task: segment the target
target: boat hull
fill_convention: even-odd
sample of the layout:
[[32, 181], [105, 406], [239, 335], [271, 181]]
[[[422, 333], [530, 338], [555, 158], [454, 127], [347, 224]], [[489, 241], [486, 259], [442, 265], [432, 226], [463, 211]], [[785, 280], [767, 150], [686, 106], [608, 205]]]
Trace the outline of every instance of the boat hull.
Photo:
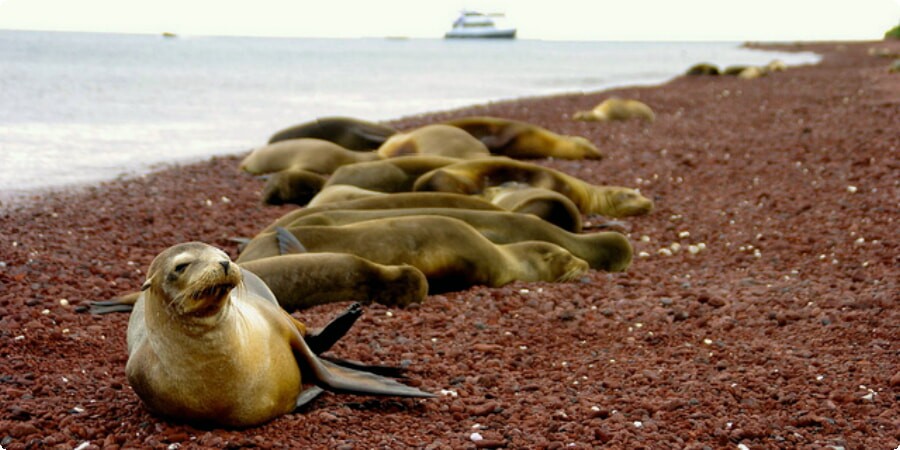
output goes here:
[[507, 30], [481, 30], [477, 31], [459, 30], [453, 30], [446, 32], [444, 37], [447, 39], [514, 39], [516, 35], [516, 29], [509, 29]]

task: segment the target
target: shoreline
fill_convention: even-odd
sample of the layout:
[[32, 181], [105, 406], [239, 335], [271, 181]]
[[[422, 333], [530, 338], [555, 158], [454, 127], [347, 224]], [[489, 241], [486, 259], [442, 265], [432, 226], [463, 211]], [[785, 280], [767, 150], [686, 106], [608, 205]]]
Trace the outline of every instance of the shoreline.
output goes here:
[[[0, 209], [0, 344], [6, 364], [0, 367], [0, 439], [9, 450], [35, 445], [79, 446], [83, 441], [99, 447], [252, 446], [323, 448], [473, 448], [472, 432], [507, 448], [568, 448], [706, 447], [893, 448], [900, 444], [896, 346], [899, 322], [896, 224], [900, 102], [900, 76], [886, 72], [891, 60], [868, 55], [868, 47], [887, 47], [900, 54], [900, 42], [800, 44], [822, 56], [822, 61], [752, 80], [718, 77], [678, 77], [660, 85], [517, 99], [399, 118], [388, 123], [404, 129], [463, 115], [487, 114], [531, 122], [561, 133], [585, 136], [610, 156], [601, 161], [537, 161], [593, 183], [637, 187], [658, 206], [650, 215], [625, 220], [637, 257], [627, 273], [594, 272], [575, 283], [523, 283], [431, 296], [421, 305], [400, 310], [370, 304], [354, 330], [339, 343], [334, 354], [372, 364], [410, 363], [408, 376], [424, 390], [456, 392], [427, 401], [325, 394], [303, 411], [248, 430], [209, 430], [171, 423], [147, 413], [124, 378], [126, 315], [91, 317], [75, 309], [138, 287], [149, 262], [162, 249], [179, 241], [202, 240], [236, 253], [230, 237], [251, 234], [292, 208], [259, 205], [260, 181], [237, 172], [238, 155], [225, 156], [35, 198], [25, 206]], [[657, 111], [655, 124], [573, 122], [567, 117], [612, 95], [640, 99]], [[328, 305], [296, 314], [313, 327], [323, 324], [345, 305]], [[693, 255], [683, 250], [667, 257], [658, 251], [701, 242], [709, 249]]]

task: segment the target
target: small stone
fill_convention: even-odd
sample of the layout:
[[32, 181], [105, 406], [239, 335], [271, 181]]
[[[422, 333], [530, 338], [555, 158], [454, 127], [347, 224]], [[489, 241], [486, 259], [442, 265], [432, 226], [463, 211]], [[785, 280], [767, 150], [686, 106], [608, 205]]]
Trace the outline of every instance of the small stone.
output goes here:
[[59, 300], [59, 304], [64, 307], [68, 307], [70, 304], [68, 300], [64, 298]]
[[469, 437], [471, 441], [475, 442], [483, 440], [483, 436], [480, 433], [474, 432]]
[[856, 193], [858, 189], [856, 186], [850, 185], [846, 187], [846, 189], [848, 193]]

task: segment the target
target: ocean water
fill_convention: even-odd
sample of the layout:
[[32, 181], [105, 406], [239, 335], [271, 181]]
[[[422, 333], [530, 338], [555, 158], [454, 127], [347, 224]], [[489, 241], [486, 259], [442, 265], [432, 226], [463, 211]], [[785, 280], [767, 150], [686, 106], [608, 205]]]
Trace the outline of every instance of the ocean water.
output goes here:
[[343, 39], [212, 37], [180, 37], [173, 39], [150, 35], [0, 31], [0, 199], [13, 199], [36, 190], [65, 187], [146, 172], [160, 163], [187, 162], [217, 155], [238, 153], [265, 143], [273, 131], [325, 115], [346, 115], [375, 121], [495, 100], [569, 92], [589, 92], [617, 86], [659, 83], [678, 75], [696, 62], [707, 61], [720, 65], [763, 64], [777, 58], [791, 65], [817, 62], [819, 56], [808, 53], [782, 53], [743, 49], [737, 42], [692, 43], [562, 42], [525, 40]]

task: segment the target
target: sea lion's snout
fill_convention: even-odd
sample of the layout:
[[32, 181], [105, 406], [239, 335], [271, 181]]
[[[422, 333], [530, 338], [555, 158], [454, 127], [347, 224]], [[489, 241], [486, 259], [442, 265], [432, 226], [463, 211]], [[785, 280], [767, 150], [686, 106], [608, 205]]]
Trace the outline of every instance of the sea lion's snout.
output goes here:
[[228, 275], [230, 266], [230, 261], [226, 261], [220, 261], [219, 263], [223, 268], [225, 276], [226, 275]]

